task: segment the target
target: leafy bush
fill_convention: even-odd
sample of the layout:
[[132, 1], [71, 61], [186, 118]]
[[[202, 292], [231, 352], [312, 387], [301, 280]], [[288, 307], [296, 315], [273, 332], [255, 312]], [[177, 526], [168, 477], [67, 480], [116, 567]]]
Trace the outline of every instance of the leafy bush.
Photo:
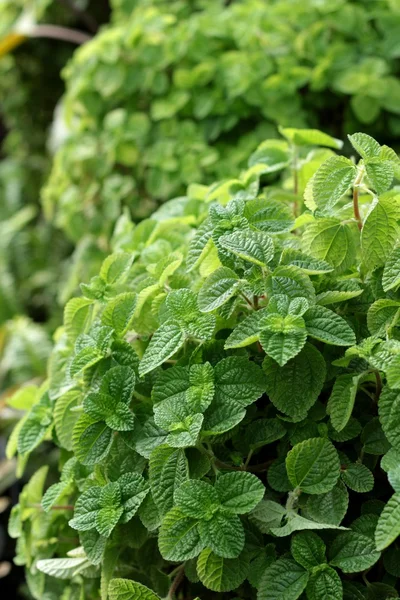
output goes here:
[[134, 226], [125, 215], [120, 218], [112, 242], [114, 252], [103, 263], [99, 273], [65, 307], [63, 327], [58, 331], [46, 384], [23, 388], [9, 401], [13, 407], [28, 410], [9, 440], [8, 455], [17, 454], [21, 473], [32, 451], [47, 439], [60, 447], [60, 481], [46, 486], [47, 467], [43, 466], [26, 485], [10, 518], [10, 534], [18, 539], [16, 563], [27, 566], [27, 578], [33, 597], [103, 599], [172, 598], [181, 587], [187, 597], [209, 597], [210, 592], [234, 592], [233, 597], [267, 600], [384, 598], [397, 597], [398, 549], [393, 543], [400, 532], [399, 441], [399, 274], [400, 194], [392, 184], [400, 178], [400, 161], [394, 151], [362, 133], [349, 136], [358, 161], [334, 154], [341, 142], [316, 130], [281, 129], [284, 139], [264, 141], [250, 159], [248, 168], [240, 177], [209, 186], [191, 185], [187, 195], [164, 204], [152, 217]]
[[70, 134], [56, 157], [52, 174], [44, 193], [45, 211], [75, 242], [88, 232], [108, 237], [122, 206], [127, 205], [136, 218], [147, 216], [158, 202], [178, 195], [193, 181], [209, 183], [245, 166], [248, 155], [263, 139], [276, 135], [275, 123], [293, 127], [319, 127], [338, 137], [360, 128], [360, 121], [383, 140], [399, 132], [400, 85], [398, 75], [400, 13], [396, 1], [350, 2], [339, 0], [333, 2], [282, 0], [270, 2], [258, 0], [176, 2], [137, 0], [114, 1], [113, 23], [77, 52], [64, 72], [66, 82], [65, 115]]

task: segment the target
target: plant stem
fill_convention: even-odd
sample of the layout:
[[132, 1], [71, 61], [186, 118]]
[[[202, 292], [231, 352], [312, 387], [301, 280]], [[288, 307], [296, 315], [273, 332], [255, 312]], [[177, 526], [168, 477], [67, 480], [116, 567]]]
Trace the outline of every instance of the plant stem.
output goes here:
[[353, 192], [353, 210], [354, 214], [359, 230], [361, 231], [363, 225], [361, 217], [359, 210], [359, 186], [362, 180], [364, 173], [363, 169], [360, 169], [357, 177], [354, 183]]
[[182, 581], [182, 580], [184, 576], [184, 569], [185, 563], [184, 563], [178, 568], [177, 573], [169, 589], [168, 595], [167, 596], [167, 600], [173, 600], [173, 598], [175, 594], [177, 589]]
[[39, 37], [56, 39], [69, 42], [80, 45], [92, 39], [91, 36], [83, 32], [77, 30], [59, 26], [43, 24], [44, 25], [35, 25], [33, 29], [29, 32], [28, 37], [34, 37], [41, 38]]
[[[53, 505], [50, 510], [74, 510], [74, 506], [72, 505]], [[28, 504], [29, 507], [43, 510], [43, 509], [42, 505], [38, 503], [33, 503], [35, 504]]]
[[382, 389], [382, 380], [379, 371], [375, 371], [376, 382], [375, 401], [378, 402]]

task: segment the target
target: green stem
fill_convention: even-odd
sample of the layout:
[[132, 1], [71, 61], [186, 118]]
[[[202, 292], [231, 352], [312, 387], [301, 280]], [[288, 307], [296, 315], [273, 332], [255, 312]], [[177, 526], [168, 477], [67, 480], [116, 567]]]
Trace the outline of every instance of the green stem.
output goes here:
[[364, 170], [361, 168], [356, 179], [354, 183], [353, 192], [353, 210], [355, 219], [356, 219], [359, 230], [361, 231], [363, 225], [362, 220], [359, 209], [359, 186], [363, 180]]

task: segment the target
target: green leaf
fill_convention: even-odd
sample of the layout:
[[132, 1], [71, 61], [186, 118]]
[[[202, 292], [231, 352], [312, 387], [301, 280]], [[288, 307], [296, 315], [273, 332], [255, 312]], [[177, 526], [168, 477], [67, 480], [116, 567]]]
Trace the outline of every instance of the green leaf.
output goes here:
[[247, 346], [255, 342], [259, 339], [260, 329], [260, 323], [266, 314], [265, 308], [251, 313], [247, 316], [237, 325], [228, 338], [225, 343], [225, 349], [240, 348]]
[[279, 133], [294, 144], [300, 146], [306, 145], [315, 146], [325, 146], [331, 148], [338, 149], [342, 148], [343, 144], [341, 140], [334, 138], [319, 130], [315, 129], [299, 129], [279, 127]]
[[379, 410], [379, 416], [382, 428], [388, 440], [395, 448], [400, 450], [400, 393], [385, 386], [380, 394], [378, 406]]
[[392, 290], [396, 290], [400, 284], [400, 246], [396, 246], [388, 257], [384, 267], [382, 278], [382, 286], [385, 292]]
[[266, 391], [272, 402], [276, 408], [296, 421], [302, 420], [316, 401], [322, 389], [326, 374], [326, 367], [324, 359], [318, 350], [310, 344], [306, 344], [299, 354], [288, 362], [283, 367], [279, 367], [273, 359], [266, 357], [263, 363], [263, 369], [266, 374]]
[[294, 446], [288, 454], [286, 458], [286, 466], [289, 479], [294, 487], [298, 487], [303, 491], [310, 494], [319, 494], [330, 491], [335, 485], [339, 477], [340, 471], [340, 464], [339, 457], [335, 448], [327, 439], [321, 438], [310, 438]]
[[215, 485], [215, 489], [218, 495], [221, 506], [225, 512], [237, 514], [244, 514], [249, 512], [262, 500], [265, 490], [264, 486], [256, 476], [247, 472], [231, 472], [219, 477]]
[[44, 495], [41, 503], [44, 511], [47, 513], [56, 502], [58, 498], [62, 495], [67, 488], [69, 483], [63, 482], [59, 482], [49, 487]]
[[327, 412], [330, 416], [331, 423], [335, 430], [339, 432], [343, 430], [349, 421], [351, 417], [354, 406], [357, 390], [361, 375], [344, 374], [337, 377], [332, 390], [327, 406]]
[[335, 570], [327, 565], [323, 565], [311, 573], [306, 590], [308, 600], [343, 600], [343, 586], [340, 577]]
[[36, 566], [38, 570], [48, 575], [61, 579], [72, 579], [77, 574], [86, 568], [90, 565], [86, 557], [78, 557], [76, 558], [66, 558], [44, 559], [37, 561]]
[[330, 546], [330, 565], [338, 567], [345, 573], [353, 573], [360, 572], [373, 566], [380, 559], [380, 553], [376, 550], [374, 541], [362, 534], [354, 531], [347, 531], [339, 534]]
[[96, 517], [98, 512], [101, 508], [100, 496], [101, 494], [101, 487], [97, 486], [94, 486], [83, 492], [78, 498], [75, 504], [74, 513], [74, 517], [69, 522], [69, 526], [80, 531], [85, 531], [97, 528], [96, 527]]
[[345, 320], [334, 312], [322, 306], [313, 306], [307, 310], [303, 317], [306, 325], [307, 334], [314, 338], [326, 343], [341, 346], [350, 346], [356, 344], [356, 338], [352, 329]]
[[71, 451], [73, 446], [72, 437], [72, 433], [75, 425], [79, 417], [79, 413], [74, 412], [73, 408], [77, 407], [81, 399], [80, 391], [72, 390], [59, 397], [56, 401], [53, 415], [56, 433], [61, 446], [67, 450]]
[[181, 328], [177, 323], [167, 321], [155, 332], [144, 354], [139, 366], [139, 372], [141, 376], [152, 371], [177, 352], [183, 346], [185, 338], [185, 334]]
[[73, 449], [76, 457], [82, 464], [90, 466], [100, 462], [109, 452], [112, 442], [112, 431], [103, 421], [95, 422], [87, 415], [83, 414], [76, 423], [73, 433]]
[[262, 500], [252, 511], [249, 516], [251, 522], [255, 524], [260, 531], [265, 534], [270, 532], [271, 528], [280, 526], [283, 518], [287, 512], [285, 508], [276, 502], [269, 500]]
[[316, 258], [323, 260], [333, 266], [337, 272], [343, 272], [354, 263], [356, 252], [356, 230], [351, 225], [334, 218], [320, 218], [306, 227], [302, 239], [304, 250]]
[[354, 182], [356, 178], [357, 171], [355, 165], [348, 159], [342, 156], [333, 156], [323, 163], [315, 173], [313, 184], [313, 197], [318, 207], [325, 211], [332, 209], [347, 191]]
[[346, 466], [346, 467], [341, 474], [342, 479], [349, 488], [355, 492], [364, 493], [371, 491], [374, 486], [374, 478], [372, 473], [365, 465], [358, 463], [353, 463]]
[[367, 320], [368, 328], [371, 334], [376, 336], [385, 337], [390, 328], [397, 324], [400, 313], [400, 302], [389, 299], [379, 299], [370, 306], [367, 316]]
[[108, 506], [100, 509], [96, 514], [95, 524], [98, 532], [105, 537], [109, 537], [112, 531], [118, 523], [123, 512], [123, 507], [118, 507]]
[[325, 552], [326, 550], [326, 546], [320, 537], [316, 534], [310, 531], [299, 533], [292, 537], [291, 542], [291, 553], [296, 562], [308, 570], [310, 570], [326, 562]]
[[205, 281], [198, 295], [198, 304], [200, 311], [207, 313], [212, 311], [218, 308], [227, 302], [230, 298], [236, 294], [241, 284], [241, 281], [234, 271], [226, 267], [220, 267], [210, 275]]
[[370, 272], [378, 267], [384, 266], [385, 262], [391, 253], [399, 236], [400, 229], [398, 223], [398, 209], [393, 199], [389, 196], [381, 196], [379, 200], [373, 207], [369, 213], [364, 223], [361, 235], [361, 242], [363, 261]]
[[265, 392], [265, 377], [262, 370], [253, 362], [242, 356], [230, 356], [221, 360], [216, 366], [214, 370], [215, 386], [215, 398], [228, 403], [233, 402], [241, 407], [245, 407], [254, 402]]
[[304, 320], [302, 317], [291, 315], [283, 317], [278, 313], [265, 316], [261, 322], [260, 343], [267, 355], [274, 359], [281, 367], [300, 352], [306, 342], [307, 336]]
[[325, 261], [313, 257], [298, 250], [291, 248], [284, 248], [280, 259], [281, 264], [293, 265], [309, 275], [313, 275], [331, 272], [333, 270], [332, 266]]
[[245, 579], [247, 575], [249, 567], [249, 561], [245, 552], [237, 558], [231, 559], [220, 557], [213, 553], [211, 549], [204, 549], [201, 553], [198, 559], [197, 566], [197, 572], [201, 582], [207, 588], [213, 591], [220, 592], [227, 592], [236, 589]]
[[371, 186], [379, 195], [387, 191], [391, 186], [394, 176], [394, 170], [391, 161], [384, 161], [379, 158], [377, 159], [370, 159], [365, 162], [365, 171]]
[[310, 496], [307, 500], [306, 509], [307, 513], [313, 520], [324, 523], [329, 523], [335, 525], [339, 525], [342, 521], [347, 512], [349, 501], [348, 493], [345, 486], [339, 481], [337, 485], [330, 491], [324, 494]]
[[253, 200], [248, 200], [245, 205], [244, 211], [244, 215], [252, 226], [257, 229], [270, 234], [274, 234], [289, 231], [293, 228], [295, 220], [289, 208], [282, 202], [269, 197], [266, 198], [260, 197]]
[[132, 292], [128, 292], [126, 293], [120, 294], [108, 302], [102, 314], [102, 321], [104, 324], [113, 328], [117, 336], [122, 337], [129, 331], [136, 307], [136, 294]]
[[388, 547], [400, 534], [400, 493], [395, 493], [388, 501], [379, 517], [379, 518], [375, 533], [375, 541], [377, 550], [381, 551]]
[[209, 519], [220, 506], [220, 501], [217, 492], [210, 483], [202, 481], [194, 480], [190, 480], [185, 482], [175, 491], [174, 498], [175, 505], [180, 509], [183, 514], [190, 517], [200, 519]]
[[266, 569], [261, 579], [258, 591], [257, 600], [297, 600], [306, 588], [309, 576], [308, 572], [294, 561], [286, 558], [281, 558]]
[[162, 516], [172, 508], [174, 500], [174, 493], [188, 478], [188, 463], [183, 449], [176, 449], [165, 446], [161, 446], [153, 450], [150, 457], [149, 466], [149, 477], [152, 494], [155, 503], [161, 515]]
[[158, 542], [160, 553], [165, 560], [176, 561], [185, 561], [196, 557], [204, 547], [204, 545], [200, 538], [198, 527], [198, 520], [184, 515], [179, 508], [175, 507], [167, 513], [162, 523], [159, 533]]
[[269, 296], [269, 297], [280, 294], [283, 294], [287, 296], [291, 299], [295, 299], [301, 297], [306, 298], [309, 304], [313, 304], [315, 300], [315, 291], [309, 276], [299, 268], [292, 265], [283, 265], [276, 268], [272, 274], [267, 277], [266, 284], [266, 290]]
[[363, 159], [369, 159], [379, 157], [381, 150], [381, 146], [375, 139], [368, 135], [364, 133], [355, 133], [347, 136], [350, 142], [354, 148]]
[[242, 259], [250, 262], [262, 267], [266, 266], [272, 259], [274, 255], [274, 245], [270, 236], [264, 232], [249, 230], [247, 231], [237, 231], [230, 234], [224, 235], [219, 238], [218, 243], [225, 249]]
[[266, 166], [262, 173], [269, 173], [278, 171], [284, 168], [288, 165], [290, 158], [288, 144], [281, 140], [267, 140], [260, 144], [257, 149], [250, 157], [248, 163], [249, 167], [261, 164]]
[[253, 450], [264, 446], [284, 437], [286, 433], [286, 429], [280, 420], [275, 418], [270, 419], [259, 419], [248, 425], [245, 435], [246, 442], [249, 448]]
[[100, 277], [108, 284], [121, 283], [128, 273], [133, 261], [133, 254], [130, 254], [123, 252], [112, 254], [107, 257], [102, 264], [100, 271]]
[[84, 298], [72, 298], [67, 303], [64, 310], [64, 326], [69, 342], [74, 343], [77, 338], [83, 331], [89, 314], [92, 301]]
[[108, 592], [110, 600], [159, 600], [159, 597], [150, 589], [142, 584], [135, 581], [119, 578], [115, 578], [110, 581]]
[[245, 540], [244, 529], [239, 517], [235, 515], [225, 515], [221, 512], [217, 512], [209, 519], [200, 521], [198, 527], [201, 539], [205, 547], [210, 548], [217, 556], [225, 558], [237, 558], [243, 549]]

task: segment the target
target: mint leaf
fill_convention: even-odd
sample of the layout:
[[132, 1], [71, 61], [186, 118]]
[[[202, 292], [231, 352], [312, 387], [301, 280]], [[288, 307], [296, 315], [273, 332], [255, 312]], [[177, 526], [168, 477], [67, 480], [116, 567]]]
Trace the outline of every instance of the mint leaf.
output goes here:
[[353, 573], [362, 571], [371, 567], [380, 559], [380, 552], [376, 550], [374, 541], [364, 535], [354, 531], [347, 531], [339, 534], [333, 542], [330, 548], [330, 565], [338, 567], [345, 573]]
[[245, 553], [234, 559], [229, 559], [220, 557], [213, 553], [211, 549], [204, 549], [201, 553], [198, 559], [197, 566], [197, 572], [201, 582], [207, 588], [213, 591], [220, 592], [227, 592], [236, 589], [245, 579], [247, 575], [249, 567], [249, 561]]
[[183, 345], [185, 338], [182, 328], [176, 323], [167, 321], [155, 332], [144, 354], [139, 366], [139, 372], [141, 376], [152, 371], [177, 352]]
[[245, 541], [245, 536], [243, 527], [239, 517], [235, 515], [225, 515], [220, 512], [216, 512], [210, 519], [201, 521], [198, 527], [201, 539], [204, 545], [212, 550], [217, 556], [225, 558], [237, 558], [243, 549]]
[[308, 572], [294, 561], [286, 558], [280, 558], [265, 570], [264, 574], [261, 579], [258, 591], [258, 600], [280, 600], [284, 598], [288, 600], [297, 600], [306, 588], [309, 576]]
[[289, 361], [283, 367], [279, 367], [273, 359], [266, 357], [263, 363], [263, 369], [266, 375], [266, 391], [272, 402], [276, 408], [296, 421], [301, 421], [316, 401], [322, 389], [326, 374], [326, 368], [324, 359], [318, 350], [310, 344], [306, 344], [299, 354]]
[[198, 300], [198, 306], [201, 311], [206, 313], [215, 310], [227, 302], [230, 298], [236, 294], [241, 284], [240, 280], [234, 271], [226, 267], [220, 267], [209, 276], [205, 281], [199, 293]]
[[299, 533], [292, 537], [291, 546], [291, 553], [296, 562], [308, 570], [310, 570], [326, 562], [325, 552], [327, 547], [319, 536], [311, 531]]
[[172, 561], [185, 561], [195, 557], [199, 554], [204, 547], [204, 545], [200, 538], [198, 527], [198, 520], [184, 515], [179, 508], [175, 507], [168, 513], [163, 520], [159, 533], [158, 543], [160, 552], [164, 559]]
[[305, 325], [307, 330], [307, 334], [320, 341], [330, 344], [342, 346], [350, 346], [356, 344], [356, 338], [352, 329], [343, 318], [332, 311], [322, 306], [313, 306], [307, 310], [304, 316]]
[[288, 454], [286, 458], [286, 467], [289, 479], [294, 486], [309, 494], [319, 494], [330, 491], [335, 485], [339, 476], [340, 464], [337, 452], [333, 445], [327, 440], [323, 438], [310, 438], [294, 446]]
[[237, 472], [235, 473], [228, 473], [219, 477], [216, 482], [215, 489], [218, 495], [221, 506], [226, 512], [237, 514], [244, 514], [249, 512], [260, 502], [263, 497], [265, 489], [260, 480], [254, 474], [243, 472]]

